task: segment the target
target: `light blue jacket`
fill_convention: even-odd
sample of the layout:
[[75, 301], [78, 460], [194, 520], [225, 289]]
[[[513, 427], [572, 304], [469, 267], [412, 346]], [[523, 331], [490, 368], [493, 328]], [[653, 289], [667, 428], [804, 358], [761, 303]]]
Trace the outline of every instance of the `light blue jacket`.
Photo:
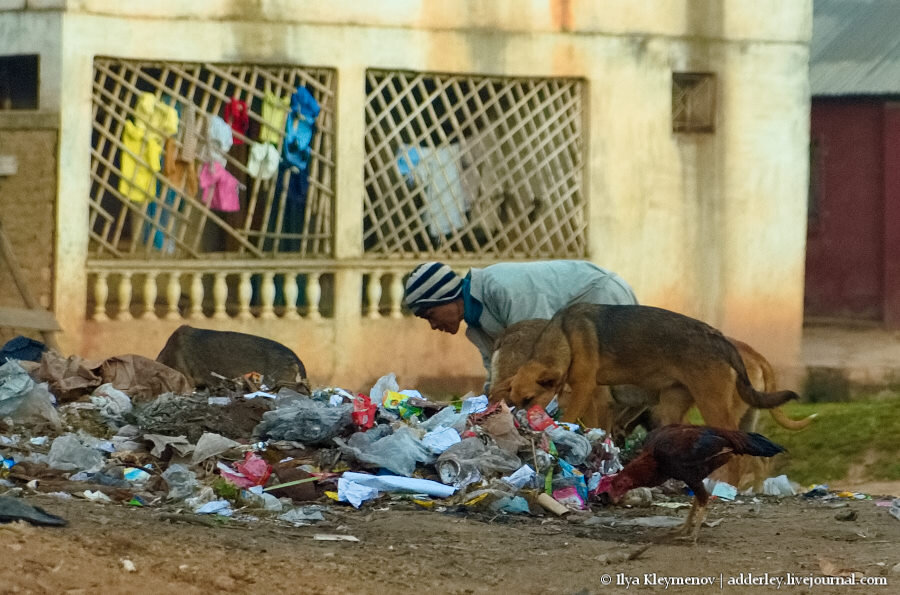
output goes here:
[[[490, 383], [490, 363], [494, 342], [505, 328], [519, 321], [537, 318], [549, 319], [557, 312], [567, 306], [576, 303], [623, 305], [637, 304], [637, 300], [630, 286], [616, 274], [586, 261], [568, 260], [557, 260], [522, 263], [500, 263], [480, 269], [471, 269], [464, 299], [466, 307], [465, 319], [467, 323], [466, 336], [480, 351], [487, 374], [486, 391]], [[472, 316], [478, 309], [480, 303], [481, 311], [476, 321]]]

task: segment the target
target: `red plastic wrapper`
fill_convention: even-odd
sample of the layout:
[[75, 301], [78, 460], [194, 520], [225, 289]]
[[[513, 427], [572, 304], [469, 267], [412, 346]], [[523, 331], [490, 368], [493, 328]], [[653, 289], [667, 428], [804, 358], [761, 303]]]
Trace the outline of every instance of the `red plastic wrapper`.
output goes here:
[[527, 419], [530, 427], [536, 431], [542, 431], [548, 428], [558, 427], [558, 425], [546, 412], [544, 408], [539, 405], [533, 405], [527, 409]]
[[363, 394], [359, 394], [354, 398], [353, 405], [352, 420], [354, 424], [363, 429], [370, 429], [374, 424], [377, 407], [375, 403], [372, 403], [369, 396]]
[[263, 459], [253, 452], [247, 452], [243, 461], [238, 462], [233, 465], [234, 469], [229, 469], [224, 465], [220, 464], [219, 469], [221, 476], [231, 483], [237, 486], [245, 489], [258, 485], [265, 485], [272, 471], [271, 466]]

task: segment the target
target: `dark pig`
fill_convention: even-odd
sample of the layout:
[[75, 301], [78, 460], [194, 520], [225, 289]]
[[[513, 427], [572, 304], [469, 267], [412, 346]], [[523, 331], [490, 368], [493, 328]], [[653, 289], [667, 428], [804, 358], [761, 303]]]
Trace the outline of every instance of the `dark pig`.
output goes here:
[[174, 331], [155, 360], [181, 372], [196, 386], [208, 386], [213, 380], [212, 372], [230, 379], [252, 372], [259, 372], [268, 386], [275, 388], [287, 387], [309, 395], [309, 390], [305, 367], [295, 353], [285, 346], [275, 341], [246, 333], [200, 329], [184, 325]]

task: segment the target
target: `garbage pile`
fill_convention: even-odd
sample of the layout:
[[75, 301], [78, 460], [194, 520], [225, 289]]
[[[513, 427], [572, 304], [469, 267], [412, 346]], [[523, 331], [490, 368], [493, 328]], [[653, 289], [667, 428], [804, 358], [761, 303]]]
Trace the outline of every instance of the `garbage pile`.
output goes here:
[[[454, 402], [437, 402], [412, 389], [401, 390], [394, 373], [381, 377], [367, 394], [355, 394], [338, 387], [319, 388], [307, 396], [285, 387], [273, 393], [257, 376], [222, 379], [216, 387], [190, 392], [168, 389], [183, 386], [180, 379], [150, 360], [119, 358], [94, 365], [46, 353], [40, 365], [12, 360], [0, 366], [0, 522], [21, 518], [35, 524], [62, 525], [66, 521], [16, 498], [30, 490], [58, 496], [144, 507], [174, 508], [183, 513], [254, 519], [267, 516], [298, 526], [323, 521], [331, 500], [357, 508], [385, 496], [440, 510], [456, 507], [493, 514], [565, 515], [588, 508], [599, 492], [602, 477], [617, 472], [640, 448], [642, 433], [632, 434], [619, 448], [602, 429], [584, 428], [558, 421], [556, 403], [514, 411], [503, 403], [490, 404], [486, 396], [468, 395]], [[675, 508], [686, 504], [660, 498], [658, 492], [643, 488], [630, 491], [624, 504]], [[804, 491], [781, 475], [765, 481], [762, 494], [791, 497]], [[738, 491], [728, 484], [707, 479], [707, 488], [714, 497], [733, 501]], [[821, 498], [858, 496], [830, 494], [825, 486], [816, 486], [803, 496]], [[647, 517], [646, 523], [682, 522], [670, 517]], [[683, 494], [684, 486], [663, 486], [662, 493]], [[900, 519], [899, 499], [891, 504], [890, 514]]]
[[[330, 499], [357, 507], [386, 494], [401, 495], [423, 506], [462, 506], [475, 510], [562, 515], [572, 510], [585, 510], [602, 476], [621, 470], [620, 451], [601, 429], [586, 429], [554, 420], [554, 407], [514, 411], [502, 403], [490, 405], [486, 396], [469, 395], [455, 402], [435, 402], [415, 390], [401, 390], [393, 373], [382, 377], [367, 394], [355, 394], [338, 387], [320, 388], [308, 396], [283, 387], [276, 393], [245, 378], [223, 379], [217, 388], [183, 394], [167, 391], [152, 397], [145, 381], [128, 384], [139, 388], [132, 394], [105, 381], [100, 367], [58, 360], [36, 366], [12, 360], [0, 366], [0, 490], [16, 496], [25, 488], [56, 495], [140, 506], [177, 506], [197, 514], [238, 515], [270, 514], [297, 525], [322, 519], [322, 506], [303, 505]], [[169, 378], [154, 386], [181, 386], [178, 380]], [[142, 376], [131, 367], [130, 381]]]

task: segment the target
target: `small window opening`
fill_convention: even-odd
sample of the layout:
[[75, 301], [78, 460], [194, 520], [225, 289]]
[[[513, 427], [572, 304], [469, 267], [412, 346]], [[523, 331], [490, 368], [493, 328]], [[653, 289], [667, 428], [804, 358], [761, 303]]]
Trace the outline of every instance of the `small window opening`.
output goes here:
[[678, 132], [702, 132], [709, 133], [715, 131], [715, 110], [716, 82], [714, 73], [673, 73], [672, 88], [672, 109], [673, 131]]
[[39, 106], [38, 88], [39, 84], [39, 56], [36, 54], [24, 55], [0, 56], [0, 110], [37, 110]]

